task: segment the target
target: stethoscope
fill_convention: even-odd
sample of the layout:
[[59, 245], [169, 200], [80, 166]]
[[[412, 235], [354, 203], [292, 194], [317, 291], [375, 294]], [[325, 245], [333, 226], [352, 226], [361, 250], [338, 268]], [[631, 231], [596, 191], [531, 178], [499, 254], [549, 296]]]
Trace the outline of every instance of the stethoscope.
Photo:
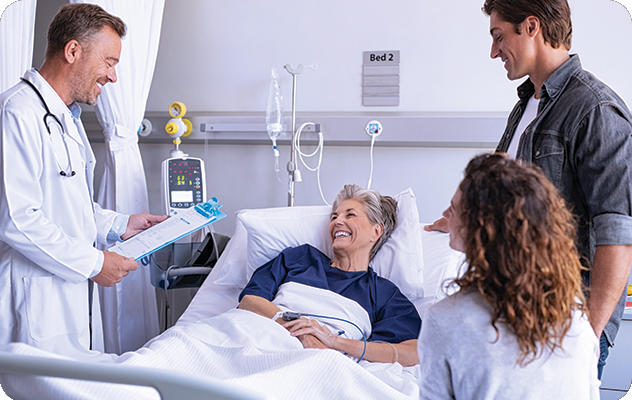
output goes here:
[[55, 152], [55, 157], [60, 171], [60, 175], [66, 177], [72, 177], [76, 175], [76, 173], [73, 168], [70, 153], [66, 139], [66, 135], [62, 124], [58, 117], [55, 114], [51, 113], [43, 97], [37, 88], [28, 80], [22, 77], [21, 80], [28, 84], [35, 92], [40, 99], [46, 111], [44, 115], [43, 120], [50, 137], [51, 135], [51, 130], [48, 122], [48, 118], [52, 118], [59, 126], [61, 129], [60, 133], [62, 140], [64, 144], [67, 157], [69, 164], [69, 172], [67, 172], [62, 168], [56, 153]]

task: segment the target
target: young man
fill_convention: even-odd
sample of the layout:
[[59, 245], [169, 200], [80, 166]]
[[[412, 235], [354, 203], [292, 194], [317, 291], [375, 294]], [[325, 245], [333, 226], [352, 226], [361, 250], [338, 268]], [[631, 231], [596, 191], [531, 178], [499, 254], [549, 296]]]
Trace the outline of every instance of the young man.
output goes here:
[[[601, 341], [601, 355], [598, 368], [600, 379], [609, 346], [613, 346], [625, 305], [625, 290], [632, 259], [632, 115], [622, 99], [611, 89], [590, 73], [582, 69], [579, 56], [569, 54], [572, 35], [570, 8], [566, 0], [486, 0], [482, 10], [490, 17], [490, 33], [492, 37], [491, 58], [498, 58], [504, 63], [508, 79], [513, 80], [529, 77], [518, 88], [519, 100], [509, 116], [506, 129], [496, 150], [540, 166], [558, 189], [577, 219], [578, 225], [576, 244], [584, 266], [584, 283], [590, 288], [588, 301], [591, 325]], [[443, 230], [444, 220], [425, 228]]]
[[120, 56], [121, 40], [126, 30], [125, 23], [92, 4], [71, 4], [62, 7], [50, 25], [45, 61], [39, 70], [32, 69], [26, 72], [21, 82], [0, 95], [0, 277], [4, 283], [0, 296], [0, 347], [10, 342], [22, 342], [65, 355], [81, 349], [103, 349], [98, 296], [92, 296], [92, 282], [105, 286], [112, 286], [137, 267], [136, 261], [112, 253], [99, 251], [94, 247], [95, 243], [112, 244], [117, 240], [125, 239], [165, 219], [145, 213], [128, 216], [101, 209], [93, 200], [93, 175], [95, 159], [80, 119], [81, 110], [77, 102], [95, 105], [102, 86], [117, 79], [115, 68]]

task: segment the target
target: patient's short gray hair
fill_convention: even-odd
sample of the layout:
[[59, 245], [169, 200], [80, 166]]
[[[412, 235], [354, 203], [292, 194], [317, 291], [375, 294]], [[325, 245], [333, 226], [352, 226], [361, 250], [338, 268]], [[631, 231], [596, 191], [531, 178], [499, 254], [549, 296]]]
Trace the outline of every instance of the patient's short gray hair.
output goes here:
[[374, 190], [368, 189], [363, 189], [359, 186], [355, 184], [346, 184], [336, 197], [332, 206], [332, 214], [336, 210], [341, 202], [350, 199], [354, 199], [361, 202], [364, 206], [364, 210], [372, 224], [380, 224], [383, 229], [382, 235], [372, 248], [370, 254], [370, 260], [372, 260], [381, 247], [388, 239], [397, 225], [397, 203], [391, 196], [383, 196]]

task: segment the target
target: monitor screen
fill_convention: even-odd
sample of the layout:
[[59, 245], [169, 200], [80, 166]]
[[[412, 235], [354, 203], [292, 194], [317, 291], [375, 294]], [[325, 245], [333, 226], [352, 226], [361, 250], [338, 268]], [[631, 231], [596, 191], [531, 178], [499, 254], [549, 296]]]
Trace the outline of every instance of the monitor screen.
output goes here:
[[171, 202], [186, 203], [194, 202], [193, 201], [193, 191], [188, 190], [190, 191], [171, 191]]

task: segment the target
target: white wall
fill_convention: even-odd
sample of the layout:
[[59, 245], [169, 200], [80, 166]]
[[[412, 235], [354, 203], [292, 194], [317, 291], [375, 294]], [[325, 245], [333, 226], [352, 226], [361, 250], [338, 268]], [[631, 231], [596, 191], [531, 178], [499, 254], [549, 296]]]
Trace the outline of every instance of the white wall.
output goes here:
[[[489, 20], [480, 9], [483, 1], [461, 0], [436, 1], [418, 0], [379, 1], [375, 0], [166, 0], [160, 48], [147, 110], [167, 113], [167, 106], [174, 101], [183, 101], [191, 112], [264, 113], [271, 66], [318, 64], [318, 71], [307, 70], [298, 77], [297, 112], [345, 112], [351, 115], [363, 114], [431, 112], [508, 112], [516, 101], [515, 89], [519, 82], [508, 82], [501, 61], [489, 59]], [[182, 147], [186, 152], [206, 159], [209, 195], [218, 197], [229, 217], [217, 224], [219, 232], [231, 234], [234, 226], [233, 212], [243, 208], [282, 206], [287, 205], [285, 164], [290, 150], [281, 147], [281, 182], [273, 175], [271, 147], [258, 145], [194, 145], [184, 140]], [[375, 169], [372, 188], [393, 195], [410, 186], [417, 195], [421, 221], [431, 221], [440, 216], [460, 179], [464, 166], [473, 155], [486, 149], [426, 148], [375, 147]], [[572, 7], [574, 28], [573, 52], [580, 53], [584, 66], [613, 87], [628, 103], [632, 104], [632, 83], [627, 72], [632, 70], [632, 22], [626, 9], [613, 0], [568, 0]], [[401, 101], [399, 107], [362, 107], [361, 102], [362, 51], [401, 50]], [[326, 144], [323, 162], [323, 187], [327, 200], [331, 200], [344, 183], [353, 182], [366, 186], [369, 172], [369, 147], [338, 147]], [[141, 144], [149, 187], [151, 212], [159, 213], [159, 162], [168, 156], [171, 144]], [[47, 25], [63, 0], [39, 2], [34, 65], [41, 64]], [[296, 205], [321, 204], [314, 173], [303, 170], [304, 182], [296, 185]], [[281, 80], [286, 110], [290, 110], [291, 76], [281, 69]], [[95, 152], [100, 159], [105, 145], [94, 143]]]
[[[507, 81], [502, 63], [489, 57], [490, 50], [489, 19], [481, 10], [482, 0], [453, 0], [439, 1], [417, 0], [301, 0], [167, 0], [157, 66], [148, 104], [149, 111], [165, 111], [173, 100], [183, 101], [193, 111], [264, 111], [270, 66], [319, 64], [316, 72], [309, 70], [298, 76], [297, 110], [305, 111], [459, 111], [509, 111], [516, 99], [515, 90], [517, 83]], [[615, 88], [628, 103], [632, 102], [632, 83], [627, 72], [632, 70], [632, 22], [626, 8], [613, 0], [570, 0], [574, 25], [574, 42], [572, 50], [580, 53], [585, 66]], [[361, 105], [362, 51], [401, 50], [401, 101], [399, 107], [368, 108]], [[291, 76], [282, 70], [281, 78], [287, 109], [290, 105]]]

